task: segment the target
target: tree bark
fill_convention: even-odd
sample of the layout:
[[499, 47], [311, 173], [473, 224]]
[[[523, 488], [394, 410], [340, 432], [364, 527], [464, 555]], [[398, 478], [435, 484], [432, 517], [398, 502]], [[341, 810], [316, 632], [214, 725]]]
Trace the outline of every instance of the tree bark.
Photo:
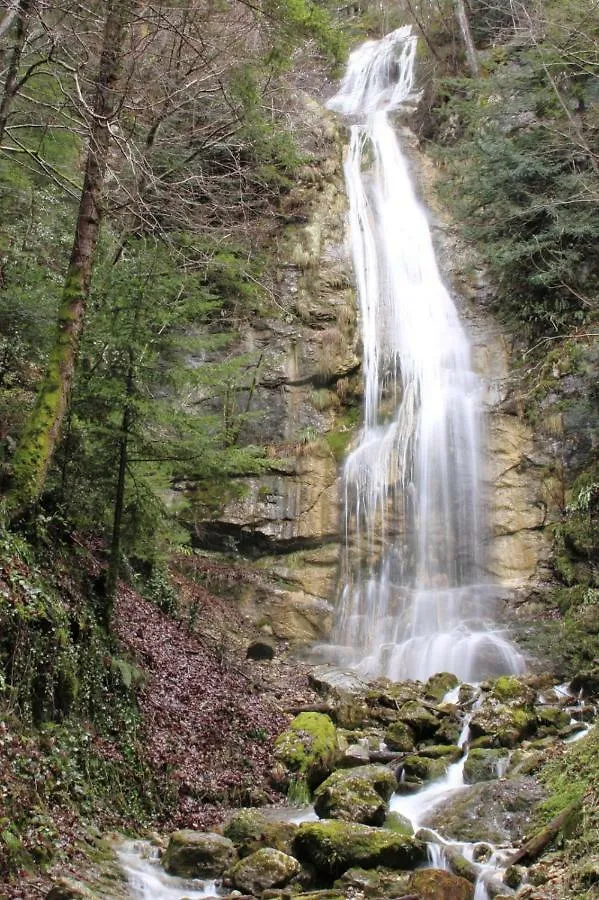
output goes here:
[[580, 801], [575, 801], [567, 807], [529, 840], [509, 860], [509, 865], [529, 865], [535, 861], [549, 844], [556, 838], [559, 833], [580, 810], [581, 806]]
[[136, 1], [110, 0], [106, 15], [83, 186], [72, 251], [59, 310], [57, 333], [34, 408], [27, 423], [14, 459], [12, 484], [9, 496], [9, 505], [17, 514], [36, 501], [43, 490], [51, 461], [61, 434], [63, 420], [69, 405], [79, 344], [90, 287], [93, 265], [102, 216], [102, 194], [111, 143], [110, 125], [117, 112], [120, 100], [119, 90], [121, 65], [126, 28]]
[[[15, 38], [6, 77], [2, 99], [0, 103], [0, 141], [3, 139], [7, 124], [13, 100], [18, 90], [18, 75], [24, 48], [28, 37], [31, 17], [35, 7], [35, 0], [20, 0], [16, 9], [7, 11], [6, 19], [11, 19], [8, 23], [8, 28], [16, 15], [16, 23]], [[2, 22], [3, 28], [6, 22]]]
[[473, 77], [478, 77], [480, 70], [478, 59], [471, 32], [464, 0], [455, 0], [455, 4], [456, 16], [466, 51], [466, 55], [470, 72]]

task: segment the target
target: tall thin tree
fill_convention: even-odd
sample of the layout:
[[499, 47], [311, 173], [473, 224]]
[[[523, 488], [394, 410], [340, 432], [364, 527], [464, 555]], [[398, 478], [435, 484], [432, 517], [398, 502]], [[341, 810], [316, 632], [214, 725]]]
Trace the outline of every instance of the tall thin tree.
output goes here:
[[102, 216], [102, 195], [111, 144], [111, 131], [121, 103], [120, 82], [126, 34], [137, 0], [112, 0], [107, 5], [98, 75], [96, 79], [84, 180], [71, 255], [66, 275], [58, 319], [57, 333], [37, 398], [14, 458], [13, 477], [9, 498], [10, 507], [18, 512], [35, 502], [43, 490], [54, 451], [61, 434], [62, 425], [69, 403]]

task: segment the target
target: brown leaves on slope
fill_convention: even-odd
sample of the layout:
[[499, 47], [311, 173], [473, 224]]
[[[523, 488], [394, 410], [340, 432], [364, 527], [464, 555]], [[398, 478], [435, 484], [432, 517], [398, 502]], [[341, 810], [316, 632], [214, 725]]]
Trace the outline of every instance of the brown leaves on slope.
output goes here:
[[[217, 820], [224, 806], [268, 803], [278, 799], [267, 779], [273, 763], [272, 751], [275, 737], [285, 727], [288, 717], [281, 711], [288, 688], [258, 681], [260, 666], [247, 664], [240, 653], [233, 654], [230, 642], [225, 651], [219, 643], [191, 632], [185, 623], [170, 618], [131, 590], [123, 589], [115, 606], [115, 629], [123, 644], [146, 674], [147, 680], [139, 695], [146, 755], [151, 766], [168, 775], [178, 788], [178, 805], [173, 825], [199, 828]], [[214, 634], [216, 623], [232, 636], [241, 626], [233, 607], [188, 581], [184, 593], [197, 593], [196, 601], [200, 610], [199, 628]]]

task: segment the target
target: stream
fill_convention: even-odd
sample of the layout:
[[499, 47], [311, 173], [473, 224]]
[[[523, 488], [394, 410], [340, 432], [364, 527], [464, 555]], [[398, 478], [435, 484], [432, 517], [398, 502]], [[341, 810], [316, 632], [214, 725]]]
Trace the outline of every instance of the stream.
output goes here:
[[[473, 786], [464, 781], [464, 770], [467, 759], [471, 720], [480, 702], [480, 695], [465, 716], [458, 744], [464, 751], [462, 758], [449, 766], [444, 776], [411, 793], [404, 793], [401, 782], [398, 790], [391, 798], [388, 810], [399, 814], [409, 820], [416, 835], [426, 841], [428, 852], [428, 867], [454, 872], [453, 860], [461, 858], [469, 864], [475, 878], [474, 900], [490, 900], [499, 893], [508, 894], [513, 892], [503, 884], [504, 872], [516, 847], [510, 844], [495, 845], [488, 841], [467, 842], [454, 840], [448, 835], [427, 827], [426, 821], [433, 810], [454, 795]], [[223, 888], [218, 880], [184, 879], [168, 875], [160, 864], [160, 849], [148, 841], [125, 841], [118, 850], [119, 861], [128, 881], [131, 897], [135, 900], [194, 900], [227, 895], [230, 891]], [[585, 701], [580, 697], [571, 693], [566, 685], [556, 685], [552, 691], [563, 698], [571, 718], [571, 725], [579, 727], [564, 740], [565, 744], [583, 739], [594, 725], [583, 720], [585, 713]], [[285, 807], [268, 809], [271, 820], [298, 824], [318, 820], [313, 806], [301, 808]], [[496, 777], [502, 779], [509, 764], [510, 754], [498, 762]], [[456, 700], [459, 687], [447, 694], [440, 706]]]

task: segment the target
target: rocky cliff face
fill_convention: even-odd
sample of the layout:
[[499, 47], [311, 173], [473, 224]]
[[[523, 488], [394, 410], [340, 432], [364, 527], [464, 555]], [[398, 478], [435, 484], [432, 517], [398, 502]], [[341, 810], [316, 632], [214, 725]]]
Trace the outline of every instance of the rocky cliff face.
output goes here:
[[[304, 100], [313, 131], [312, 162], [298, 174], [298, 185], [287, 200], [291, 223], [279, 240], [279, 304], [281, 315], [251, 323], [244, 337], [244, 347], [261, 353], [260, 375], [252, 399], [254, 438], [268, 446], [273, 462], [268, 474], [247, 479], [242, 498], [229, 502], [213, 521], [202, 523], [204, 546], [249, 557], [260, 581], [237, 587], [236, 599], [255, 626], [293, 643], [318, 640], [330, 630], [335, 599], [340, 542], [340, 499], [339, 464], [352, 436], [360, 401], [359, 347], [356, 332], [356, 306], [344, 236], [346, 207], [341, 166], [342, 136], [333, 117], [312, 101]], [[521, 371], [514, 371], [514, 339], [488, 313], [493, 290], [471, 248], [460, 241], [456, 231], [436, 202], [434, 186], [440, 172], [419, 150], [414, 136], [405, 129], [422, 195], [429, 208], [441, 265], [458, 301], [472, 340], [476, 368], [484, 383], [486, 414], [486, 482], [489, 513], [487, 575], [500, 586], [500, 617], [516, 623], [526, 643], [536, 652], [529, 619], [548, 616], [543, 591], [553, 577], [554, 526], [561, 518], [565, 489], [563, 468], [556, 442], [534, 431], [522, 397]]]
[[332, 114], [307, 97], [302, 97], [302, 117], [309, 127], [311, 161], [297, 172], [297, 185], [285, 199], [288, 225], [281, 231], [278, 248], [278, 281], [273, 316], [248, 323], [239, 350], [260, 354], [259, 375], [252, 394], [248, 437], [265, 446], [272, 461], [266, 474], [246, 479], [239, 497], [227, 503], [213, 519], [198, 523], [198, 545], [251, 559], [259, 578], [235, 588], [235, 597], [250, 620], [279, 639], [299, 642], [316, 640], [329, 630], [336, 587], [340, 537], [339, 465], [359, 414], [360, 360], [356, 334], [356, 310], [351, 273], [345, 246], [345, 199], [342, 170], [342, 137]]

